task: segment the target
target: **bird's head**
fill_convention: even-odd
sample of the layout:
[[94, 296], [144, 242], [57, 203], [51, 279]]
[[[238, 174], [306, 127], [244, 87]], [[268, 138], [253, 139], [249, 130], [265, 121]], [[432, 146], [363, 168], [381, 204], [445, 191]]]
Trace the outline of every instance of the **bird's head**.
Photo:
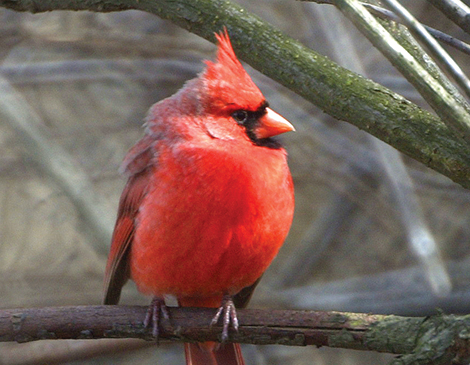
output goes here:
[[216, 117], [227, 118], [245, 130], [248, 137], [254, 142], [258, 142], [285, 132], [293, 131], [294, 127], [285, 119], [268, 107], [266, 99], [242, 66], [234, 52], [226, 29], [216, 36], [218, 43], [218, 49], [216, 62], [206, 61], [207, 68], [200, 76], [204, 86], [204, 91], [201, 97], [201, 103], [205, 113]]

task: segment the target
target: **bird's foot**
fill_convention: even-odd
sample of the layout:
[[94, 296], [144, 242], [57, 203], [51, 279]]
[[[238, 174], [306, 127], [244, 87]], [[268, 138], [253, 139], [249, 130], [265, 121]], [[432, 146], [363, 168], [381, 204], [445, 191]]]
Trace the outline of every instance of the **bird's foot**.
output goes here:
[[160, 326], [162, 315], [165, 319], [169, 320], [170, 318], [168, 309], [163, 298], [154, 297], [149, 307], [143, 324], [146, 329], [152, 326], [152, 334], [155, 338], [158, 344], [160, 331]]
[[222, 342], [226, 342], [229, 336], [228, 335], [229, 327], [231, 326], [238, 332], [239, 325], [235, 306], [231, 296], [226, 294], [223, 298], [221, 305], [218, 310], [216, 314], [213, 318], [211, 322], [211, 326], [215, 325], [219, 320], [222, 316], [223, 327], [222, 334]]

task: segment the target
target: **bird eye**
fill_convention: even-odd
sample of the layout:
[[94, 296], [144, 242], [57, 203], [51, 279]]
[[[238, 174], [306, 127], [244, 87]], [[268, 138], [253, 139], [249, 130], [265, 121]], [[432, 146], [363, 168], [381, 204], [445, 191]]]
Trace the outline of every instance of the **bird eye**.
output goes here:
[[248, 112], [244, 110], [238, 110], [233, 113], [232, 116], [235, 120], [237, 123], [242, 124], [246, 122], [248, 118]]

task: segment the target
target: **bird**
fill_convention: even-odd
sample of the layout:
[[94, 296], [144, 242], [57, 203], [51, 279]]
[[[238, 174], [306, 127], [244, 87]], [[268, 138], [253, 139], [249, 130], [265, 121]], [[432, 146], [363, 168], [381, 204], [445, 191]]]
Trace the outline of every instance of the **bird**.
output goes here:
[[170, 295], [176, 298], [179, 306], [217, 308], [212, 325], [223, 319], [222, 345], [214, 342], [196, 343], [185, 343], [186, 363], [197, 365], [239, 365], [244, 363], [239, 344], [226, 342], [229, 336], [229, 328], [239, 329], [235, 310], [246, 306], [257, 283], [276, 255], [288, 235], [294, 215], [294, 187], [287, 161], [287, 152], [273, 136], [295, 130], [292, 124], [271, 109], [262, 93], [242, 66], [233, 49], [227, 29], [215, 34], [218, 45], [216, 60], [205, 62], [205, 69], [173, 95], [154, 104], [150, 109], [145, 121], [144, 135], [129, 151], [123, 160], [120, 170], [128, 179], [121, 196], [105, 274], [104, 304], [118, 304], [124, 283], [132, 279], [140, 292], [153, 298], [143, 325], [152, 327], [154, 336], [158, 337], [160, 320], [169, 315], [163, 297]]

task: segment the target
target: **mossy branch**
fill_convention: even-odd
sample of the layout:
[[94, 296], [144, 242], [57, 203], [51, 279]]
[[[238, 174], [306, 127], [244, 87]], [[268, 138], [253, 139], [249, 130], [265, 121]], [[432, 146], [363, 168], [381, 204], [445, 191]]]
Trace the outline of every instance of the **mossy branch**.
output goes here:
[[465, 187], [470, 189], [470, 146], [455, 135], [440, 119], [386, 88], [339, 66], [326, 57], [315, 52], [283, 34], [272, 26], [239, 6], [228, 1], [216, 0], [161, 0], [157, 1], [143, 0], [94, 0], [90, 1], [52, 0], [0, 0], [0, 6], [20, 11], [41, 12], [56, 10], [86, 10], [102, 12], [137, 9], [158, 15], [175, 23], [207, 39], [214, 41], [214, 33], [227, 26], [237, 54], [244, 60], [268, 76], [286, 86], [337, 119], [349, 122], [386, 142], [406, 154], [439, 172]]
[[[470, 350], [470, 316], [439, 315], [428, 317], [407, 317], [333, 312], [239, 309], [238, 314], [240, 328], [238, 333], [231, 332], [230, 341], [259, 345], [276, 344], [295, 346], [306, 346], [311, 345], [374, 351], [404, 355], [394, 360], [393, 364], [448, 364], [452, 362], [468, 361]], [[14, 341], [23, 342], [47, 339], [137, 338], [148, 340], [154, 340], [149, 329], [144, 328], [142, 322], [146, 315], [147, 307], [133, 306], [78, 306], [74, 307], [59, 307], [0, 310], [0, 342]], [[169, 308], [171, 321], [163, 320], [160, 341], [183, 341], [187, 342], [220, 341], [221, 326], [208, 327], [215, 309], [204, 308]]]

